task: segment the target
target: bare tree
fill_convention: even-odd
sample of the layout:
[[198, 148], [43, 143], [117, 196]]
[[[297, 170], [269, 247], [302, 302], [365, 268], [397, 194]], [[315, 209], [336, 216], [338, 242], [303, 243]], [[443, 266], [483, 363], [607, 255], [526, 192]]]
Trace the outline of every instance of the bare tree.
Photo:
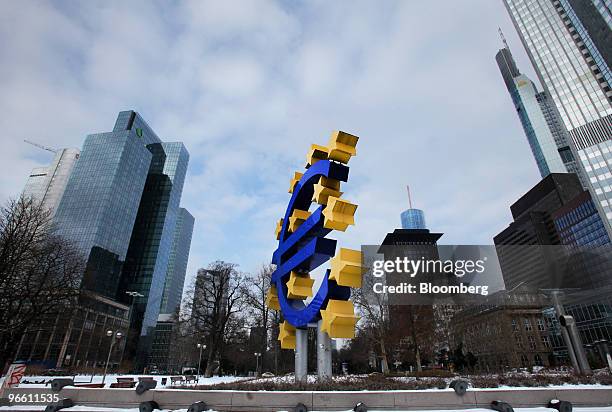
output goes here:
[[256, 275], [245, 279], [244, 292], [246, 303], [249, 308], [249, 322], [252, 327], [256, 327], [263, 332], [258, 335], [259, 342], [256, 342], [257, 351], [262, 354], [258, 372], [259, 373], [265, 369], [266, 356], [269, 340], [268, 332], [271, 322], [271, 311], [266, 302], [267, 293], [271, 284], [271, 276], [275, 269], [274, 265], [263, 265]]
[[205, 376], [210, 377], [218, 366], [222, 356], [227, 337], [231, 335], [230, 326], [236, 325], [235, 319], [243, 309], [245, 302], [242, 283], [243, 276], [236, 269], [236, 264], [219, 261], [211, 263], [206, 269], [200, 269], [193, 289], [189, 295], [193, 297], [193, 304], [191, 314], [195, 334], [206, 342], [207, 360]]
[[18, 199], [10, 201], [0, 209], [0, 365], [5, 366], [13, 359], [18, 342], [28, 327], [42, 317], [68, 311], [76, 304], [81, 280], [84, 269], [84, 257], [72, 244], [54, 233], [51, 223], [50, 212], [33, 199], [22, 196]]
[[381, 366], [382, 372], [386, 374], [389, 372], [388, 359], [388, 340], [391, 329], [389, 319], [389, 307], [385, 294], [373, 293], [373, 285], [376, 278], [370, 274], [366, 273], [363, 277], [361, 288], [354, 289], [352, 294], [354, 303], [358, 309], [361, 320], [357, 325], [358, 333], [365, 335], [380, 349]]

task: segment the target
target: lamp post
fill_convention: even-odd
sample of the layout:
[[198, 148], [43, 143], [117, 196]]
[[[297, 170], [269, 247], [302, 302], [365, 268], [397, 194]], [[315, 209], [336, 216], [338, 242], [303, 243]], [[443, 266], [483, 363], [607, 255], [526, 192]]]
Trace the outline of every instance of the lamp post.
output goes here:
[[254, 354], [256, 358], [256, 368], [255, 375], [258, 376], [259, 362], [259, 356], [260, 358], [262, 354], [259, 352], [255, 352]]
[[198, 343], [197, 346], [199, 349], [199, 359], [197, 372], [198, 380], [198, 384], [199, 382], [200, 374], [200, 370], [202, 354], [202, 350], [206, 348], [206, 345], [201, 343]]
[[113, 332], [112, 330], [108, 330], [106, 333], [107, 336], [111, 338], [111, 341], [107, 358], [105, 366], [104, 373], [102, 381], [103, 385], [105, 383], [105, 379], [107, 372], [108, 366], [112, 352], [112, 350], [117, 341], [121, 339], [123, 335], [120, 331]]
[[128, 291], [124, 292], [128, 295], [130, 295], [132, 297], [130, 307], [129, 316], [129, 320], [128, 320], [131, 326], [132, 315], [135, 301], [135, 298], [140, 297], [144, 297], [144, 295], [136, 291]]

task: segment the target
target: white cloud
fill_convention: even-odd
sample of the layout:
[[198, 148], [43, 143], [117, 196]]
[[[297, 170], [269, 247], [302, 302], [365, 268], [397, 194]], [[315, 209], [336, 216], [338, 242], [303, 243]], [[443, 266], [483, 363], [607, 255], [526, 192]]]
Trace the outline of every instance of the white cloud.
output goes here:
[[336, 236], [347, 247], [381, 241], [385, 233], [399, 226], [399, 213], [407, 207], [405, 184], [412, 185], [416, 206], [425, 209], [430, 229], [443, 232], [448, 243], [486, 243], [509, 222], [508, 206], [537, 181], [537, 171], [493, 58], [500, 46], [496, 27], [502, 26], [523, 71], [530, 69], [502, 5], [488, 0], [429, 2], [324, 2], [289, 3], [254, 1], [197, 1], [168, 4], [149, 2], [0, 2], [0, 125], [3, 149], [0, 155], [0, 200], [18, 194], [31, 168], [49, 161], [48, 155], [22, 143], [24, 137], [52, 146], [80, 146], [86, 134], [111, 130], [118, 111], [135, 108], [166, 141], [183, 141], [192, 155], [182, 202], [197, 218], [188, 273], [216, 259], [236, 260], [247, 271], [270, 259], [275, 244], [273, 230], [290, 196], [286, 192], [293, 171], [303, 169], [305, 153], [311, 143], [324, 144], [333, 128], [361, 135], [349, 182], [345, 185], [346, 197], [359, 203], [356, 227]]

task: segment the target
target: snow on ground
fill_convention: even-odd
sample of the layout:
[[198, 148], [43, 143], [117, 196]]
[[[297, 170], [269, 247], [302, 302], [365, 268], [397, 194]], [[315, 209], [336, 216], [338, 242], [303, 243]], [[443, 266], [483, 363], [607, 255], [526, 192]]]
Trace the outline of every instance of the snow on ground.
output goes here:
[[[129, 408], [125, 409], [117, 408], [107, 408], [83, 406], [77, 405], [71, 408], [62, 409], [62, 411], [89, 412], [138, 412], [139, 408]], [[0, 411], [44, 411], [45, 407], [43, 406], [14, 406], [10, 407], [0, 407]], [[438, 410], [416, 411], [394, 411], [397, 412], [491, 412], [491, 409], [477, 408], [470, 408], [472, 409]], [[612, 406], [610, 407], [574, 407], [573, 412], [612, 412]], [[539, 408], [514, 408], [515, 412], [558, 412], [554, 409], [541, 407]], [[159, 412], [187, 412], [187, 409], [179, 409], [177, 410], [162, 410]], [[322, 410], [320, 411], [311, 411], [314, 412], [329, 412]], [[369, 412], [384, 412], [373, 410]], [[210, 410], [207, 412], [214, 412], [216, 411]], [[352, 412], [352, 410], [347, 410], [346, 412]], [[280, 412], [289, 412], [287, 411], [277, 411]]]
[[[46, 382], [56, 378], [74, 378], [75, 383], [102, 383], [102, 375], [97, 375], [93, 376], [89, 375], [77, 375], [75, 376], [24, 376], [21, 380], [19, 387], [45, 387], [45, 384], [24, 384], [23, 381], [35, 382], [42, 381]], [[117, 378], [120, 377], [133, 378], [137, 383], [138, 377], [147, 376], [153, 377], [158, 383], [156, 388], [163, 388], [171, 386], [170, 376], [181, 376], [179, 375], [146, 375], [110, 374], [105, 377], [105, 382], [107, 386], [111, 383], [117, 382]], [[223, 376], [216, 376], [208, 378], [200, 377], [198, 383], [180, 384], [185, 386], [206, 385], [238, 381], [248, 379], [247, 377]], [[166, 384], [162, 386], [162, 378], [166, 378]]]

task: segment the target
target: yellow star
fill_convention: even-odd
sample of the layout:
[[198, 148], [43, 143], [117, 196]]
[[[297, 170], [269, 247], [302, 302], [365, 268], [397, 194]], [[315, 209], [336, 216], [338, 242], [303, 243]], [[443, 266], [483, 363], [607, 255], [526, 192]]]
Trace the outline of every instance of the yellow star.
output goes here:
[[279, 335], [278, 340], [280, 341], [282, 349], [296, 349], [296, 330], [294, 326], [290, 324], [286, 321], [285, 321], [280, 324], [279, 331]]
[[314, 279], [311, 279], [308, 274], [300, 274], [294, 271], [291, 271], [289, 280], [287, 283], [288, 292], [287, 297], [290, 299], [305, 299], [310, 296], [313, 296], [312, 287], [314, 283]]
[[288, 191], [288, 193], [293, 193], [295, 186], [303, 176], [303, 173], [297, 172], [295, 172], [293, 177], [290, 182], [290, 187]]
[[275, 286], [271, 285], [267, 292], [266, 299], [266, 306], [274, 310], [280, 310], [280, 305], [279, 303], [277, 291]]
[[348, 301], [330, 299], [325, 310], [321, 310], [322, 324], [321, 328], [332, 338], [355, 338], [355, 326], [358, 318], [354, 315], [354, 309], [352, 303]]
[[362, 273], [363, 269], [362, 264], [362, 253], [359, 251], [345, 248], [341, 248], [339, 252], [330, 262], [331, 269], [329, 277], [330, 280], [335, 280], [338, 285], [356, 288], [361, 287], [362, 279]]

